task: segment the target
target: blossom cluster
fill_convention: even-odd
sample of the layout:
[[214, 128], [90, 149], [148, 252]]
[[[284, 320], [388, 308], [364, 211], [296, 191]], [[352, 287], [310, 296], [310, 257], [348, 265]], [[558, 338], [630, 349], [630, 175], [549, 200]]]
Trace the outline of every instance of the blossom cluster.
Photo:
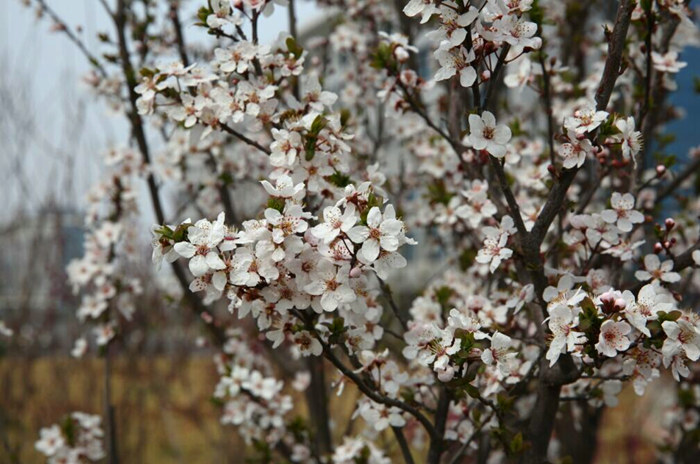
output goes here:
[[[198, 24], [217, 40], [205, 53], [196, 49], [197, 62], [145, 59], [133, 89], [133, 114], [162, 132], [167, 141], [147, 168], [129, 149], [113, 155], [118, 172], [99, 195], [110, 199], [108, 211], [93, 209], [86, 257], [69, 265], [70, 280], [86, 293], [78, 316], [99, 322], [105, 344], [116, 330], [127, 296], [137, 292], [137, 282], [117, 276], [118, 259], [129, 255], [126, 220], [135, 210], [131, 175], [146, 172], [164, 185], [176, 187], [181, 202], [169, 222], [152, 227], [152, 261], [187, 265], [191, 277], [185, 279], [204, 323], [223, 332], [216, 361], [220, 379], [213, 396], [223, 409], [222, 423], [235, 425], [247, 443], [263, 444], [297, 462], [391, 462], [378, 443], [390, 430], [419, 450], [429, 438], [433, 447], [475, 456], [482, 440], [488, 439], [492, 462], [505, 461], [528, 448], [511, 428], [537, 413], [537, 382], [556, 371], [571, 371], [560, 387], [577, 415], [586, 401], [593, 408], [615, 405], [626, 381], [641, 395], [664, 368], [682, 385], [695, 381], [694, 364], [700, 356], [700, 321], [682, 295], [698, 281], [691, 268], [700, 266], [698, 201], [687, 200], [682, 212], [657, 225], [673, 159], [653, 162], [642, 154], [651, 139], [649, 106], [632, 97], [649, 91], [646, 101], [660, 105], [682, 63], [679, 48], [691, 40], [689, 12], [680, 2], [634, 2], [628, 36], [612, 72], [605, 72], [614, 35], [599, 28], [601, 18], [590, 12], [582, 25], [590, 57], [573, 56], [562, 29], [572, 18], [565, 1], [408, 1], [403, 9], [412, 26], [379, 30], [398, 21], [394, 1], [322, 0], [321, 5], [342, 8], [343, 21], [330, 21], [328, 37], [310, 39], [306, 49], [287, 33], [266, 44], [257, 37], [258, 24], [277, 2], [216, 0], [201, 6]], [[367, 427], [320, 457], [314, 443], [315, 427], [294, 419], [296, 391], [310, 389], [310, 373], [297, 367], [327, 361], [339, 370], [333, 382], [339, 396], [355, 385], [361, 392], [349, 420], [362, 419]], [[119, 103], [119, 84], [105, 77], [95, 89]], [[668, 15], [678, 29], [672, 40], [650, 25]], [[263, 353], [282, 357], [276, 366]]]
[[[133, 298], [142, 292], [141, 281], [122, 271], [118, 266], [125, 266], [140, 252], [135, 246], [133, 222], [138, 213], [135, 188], [136, 180], [145, 172], [141, 156], [131, 148], [109, 150], [105, 157], [105, 164], [109, 170], [103, 181], [94, 186], [88, 197], [89, 208], [86, 217], [87, 232], [84, 243], [85, 252], [81, 258], [72, 260], [67, 267], [68, 277], [75, 293], [81, 291], [82, 299], [76, 314], [81, 322], [89, 321], [95, 324], [93, 331], [97, 346], [106, 346], [115, 336], [121, 320], [130, 320], [135, 309]], [[86, 338], [76, 340], [73, 356], [81, 357], [88, 345]]]
[[55, 424], [49, 427], [41, 429], [39, 439], [35, 445], [36, 450], [45, 455], [50, 464], [68, 463], [73, 464], [88, 462], [98, 462], [105, 457], [102, 441], [103, 437], [103, 431], [101, 427], [101, 418], [97, 415], [92, 415], [80, 412], [73, 412], [62, 420], [60, 424]]

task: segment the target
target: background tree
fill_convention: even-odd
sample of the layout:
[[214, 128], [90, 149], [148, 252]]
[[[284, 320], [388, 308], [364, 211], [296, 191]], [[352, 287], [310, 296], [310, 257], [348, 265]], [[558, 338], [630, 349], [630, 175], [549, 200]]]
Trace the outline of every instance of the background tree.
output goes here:
[[[600, 410], [615, 403], [624, 383], [631, 382], [639, 395], [665, 369], [677, 381], [678, 402], [668, 415], [668, 434], [659, 441], [659, 457], [680, 462], [697, 460], [697, 364], [700, 353], [700, 319], [692, 310], [698, 301], [698, 205], [685, 186], [699, 175], [696, 152], [680, 169], [663, 151], [662, 125], [677, 115], [667, 99], [683, 63], [677, 54], [699, 34], [683, 1], [558, 2], [550, 1], [321, 1], [329, 12], [326, 37], [304, 40], [297, 28], [293, 1], [216, 0], [197, 6], [197, 25], [208, 37], [192, 44], [185, 39], [180, 2], [130, 1], [103, 2], [114, 29], [100, 35], [104, 50], [91, 52], [43, 0], [36, 1], [43, 11], [84, 53], [95, 69], [89, 80], [97, 94], [126, 116], [132, 137], [105, 157], [109, 170], [89, 209], [85, 256], [69, 265], [69, 278], [84, 296], [77, 314], [94, 332], [75, 346], [76, 353], [96, 345], [106, 362], [121, 348], [138, 307], [133, 301], [152, 280], [132, 275], [127, 263], [141, 254], [138, 183], [144, 181], [158, 225], [153, 228], [153, 261], [167, 261], [183, 293], [183, 306], [198, 315], [214, 349], [221, 380], [213, 394], [222, 407], [222, 423], [232, 424], [260, 458], [267, 461], [389, 462], [399, 454], [405, 462], [592, 461]], [[106, 367], [105, 452], [99, 446], [99, 417], [72, 414], [61, 426], [43, 430], [37, 448], [55, 461], [66, 456], [119, 459]], [[289, 31], [268, 45], [258, 39], [267, 15], [284, 3], [289, 13]], [[350, 418], [341, 417], [329, 406], [332, 388], [354, 405]], [[306, 415], [294, 407], [305, 401]]]

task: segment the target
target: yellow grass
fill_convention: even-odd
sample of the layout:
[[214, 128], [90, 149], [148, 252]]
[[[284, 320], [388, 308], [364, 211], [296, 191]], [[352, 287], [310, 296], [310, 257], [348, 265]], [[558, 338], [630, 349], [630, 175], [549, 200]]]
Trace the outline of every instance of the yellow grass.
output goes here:
[[[132, 363], [122, 359], [113, 362], [112, 396], [116, 409], [119, 453], [125, 463], [157, 463], [162, 462], [185, 463], [242, 462], [242, 443], [233, 428], [219, 425], [219, 409], [209, 401], [216, 381], [216, 372], [209, 357], [196, 357], [176, 362], [168, 358], [142, 359]], [[62, 415], [75, 410], [101, 414], [103, 409], [103, 362], [97, 359], [77, 360], [61, 358], [42, 358], [31, 361], [5, 358], [0, 361], [0, 381], [1, 387], [0, 407], [9, 446], [18, 448], [18, 462], [27, 463], [43, 462], [33, 447], [39, 428], [56, 422]], [[12, 462], [5, 446], [0, 449], [0, 463]]]
[[[152, 463], [243, 463], [246, 456], [245, 445], [231, 426], [223, 426], [219, 423], [220, 409], [209, 401], [218, 377], [209, 356], [193, 357], [182, 360], [164, 357], [134, 360], [120, 359], [113, 361], [113, 402], [116, 407], [119, 454], [125, 464]], [[81, 411], [103, 415], [103, 361], [99, 359], [76, 360], [68, 358], [47, 357], [31, 360], [20, 358], [0, 358], [0, 463], [37, 463], [44, 462], [33, 446], [40, 428], [56, 422], [65, 414], [72, 411]], [[654, 462], [650, 438], [659, 436], [659, 421], [669, 392], [661, 381], [645, 398], [638, 398], [628, 387], [620, 397], [620, 406], [605, 413], [599, 436], [600, 447], [596, 463], [637, 463]], [[334, 434], [338, 441], [355, 406], [356, 390], [348, 387], [340, 399], [330, 392]], [[18, 461], [12, 461], [8, 448], [17, 454]], [[364, 424], [359, 421], [353, 426], [356, 433]], [[304, 414], [306, 409], [302, 406], [298, 412]], [[425, 454], [419, 451], [415, 457]]]

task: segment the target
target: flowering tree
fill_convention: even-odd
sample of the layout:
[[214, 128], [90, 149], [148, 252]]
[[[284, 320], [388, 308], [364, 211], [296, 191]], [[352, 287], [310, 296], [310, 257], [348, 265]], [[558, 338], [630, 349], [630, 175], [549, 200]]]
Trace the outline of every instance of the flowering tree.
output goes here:
[[[124, 263], [141, 255], [138, 182], [145, 181], [157, 224], [153, 229], [153, 262], [168, 262], [188, 308], [200, 314], [221, 378], [212, 396], [222, 407], [222, 424], [232, 424], [262, 460], [302, 462], [494, 462], [518, 460], [532, 464], [569, 457], [587, 463], [594, 457], [596, 425], [602, 408], [615, 406], [623, 385], [630, 382], [639, 396], [665, 370], [676, 380], [678, 396], [658, 445], [660, 458], [698, 462], [700, 318], [691, 308], [699, 302], [700, 205], [686, 185], [700, 173], [698, 150], [682, 165], [665, 154], [661, 126], [678, 115], [666, 97], [675, 89], [674, 76], [684, 65], [678, 52], [699, 39], [686, 1], [621, 0], [617, 2], [466, 0], [318, 0], [328, 19], [323, 37], [303, 39], [297, 29], [294, 0], [126, 1], [102, 2], [115, 28], [100, 35], [104, 50], [94, 55], [44, 0], [35, 2], [84, 53], [95, 69], [87, 78], [95, 92], [130, 123], [130, 140], [107, 154], [108, 175], [92, 197], [85, 257], [69, 265], [70, 280], [84, 296], [77, 315], [95, 334], [76, 343], [76, 356], [95, 344], [107, 358], [128, 329], [133, 297], [148, 283], [133, 279]], [[94, 440], [102, 435], [98, 419], [75, 412], [64, 425], [44, 430], [36, 447], [54, 462], [78, 462], [103, 458]], [[270, 44], [258, 40], [270, 12], [287, 10], [290, 27]], [[331, 389], [354, 409], [349, 418], [329, 407]], [[195, 23], [206, 38], [188, 43], [183, 25]], [[116, 461], [113, 423], [106, 417], [108, 456]], [[557, 424], [579, 424], [567, 435], [554, 432]], [[177, 200], [165, 206], [166, 190]]]

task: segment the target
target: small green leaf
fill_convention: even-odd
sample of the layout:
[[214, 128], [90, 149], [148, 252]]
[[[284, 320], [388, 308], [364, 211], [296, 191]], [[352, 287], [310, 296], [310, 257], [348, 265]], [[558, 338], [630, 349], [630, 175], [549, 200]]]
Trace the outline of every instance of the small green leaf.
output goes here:
[[297, 59], [301, 57], [303, 53], [304, 49], [299, 45], [293, 37], [289, 37], [285, 42], [287, 46], [288, 51], [294, 55]]

